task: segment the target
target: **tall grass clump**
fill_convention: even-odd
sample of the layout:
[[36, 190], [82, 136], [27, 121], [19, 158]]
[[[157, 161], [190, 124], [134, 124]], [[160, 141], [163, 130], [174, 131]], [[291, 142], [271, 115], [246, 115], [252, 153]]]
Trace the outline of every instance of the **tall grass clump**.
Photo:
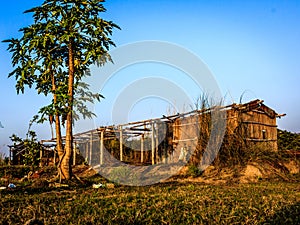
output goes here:
[[5, 153], [0, 152], [0, 166], [8, 165], [9, 161], [9, 159], [10, 158], [6, 157]]
[[[273, 147], [267, 142], [253, 142], [246, 139], [251, 136], [251, 129], [248, 125], [244, 115], [245, 112], [237, 108], [237, 110], [224, 110], [226, 113], [224, 118], [219, 118], [226, 120], [226, 129], [222, 143], [218, 153], [212, 164], [215, 168], [220, 169], [225, 168], [244, 167], [252, 162], [259, 162], [269, 164], [286, 172], [286, 168], [283, 166], [283, 162], [286, 162], [292, 158], [281, 151], [274, 151]], [[209, 139], [212, 134], [212, 114], [213, 110], [208, 109], [225, 109], [221, 106], [222, 101], [217, 102], [210, 99], [206, 94], [198, 98], [195, 104], [195, 108], [200, 112], [198, 119], [198, 141], [196, 149], [189, 162], [191, 165], [198, 166], [207, 147]], [[295, 135], [290, 135], [285, 132], [279, 132], [283, 137], [279, 138], [279, 147], [284, 145], [282, 140], [286, 139], [289, 140], [293, 139], [293, 144], [298, 143], [299, 138]]]

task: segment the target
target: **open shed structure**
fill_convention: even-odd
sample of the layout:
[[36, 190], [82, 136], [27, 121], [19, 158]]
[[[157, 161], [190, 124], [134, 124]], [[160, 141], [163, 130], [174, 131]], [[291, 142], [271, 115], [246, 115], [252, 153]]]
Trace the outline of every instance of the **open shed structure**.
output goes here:
[[[9, 150], [9, 163], [12, 165], [22, 165], [26, 163], [26, 156], [29, 152], [24, 143], [19, 143], [21, 144], [9, 145], [8, 144]], [[40, 159], [40, 166], [45, 165], [51, 165], [55, 164], [56, 159], [54, 158], [56, 157], [55, 148], [56, 144], [54, 142], [53, 144], [49, 144], [45, 145], [42, 144], [40, 150], [35, 153], [35, 157]]]
[[88, 164], [95, 166], [96, 165], [111, 164], [121, 161], [125, 163], [137, 165], [143, 165], [178, 162], [179, 161], [183, 150], [191, 156], [190, 160], [199, 161], [208, 144], [208, 139], [211, 138], [211, 133], [214, 119], [212, 115], [216, 112], [222, 112], [218, 117], [219, 123], [224, 123], [224, 139], [222, 135], [222, 147], [226, 147], [226, 143], [242, 143], [247, 147], [259, 145], [272, 151], [277, 151], [277, 118], [282, 116], [264, 104], [262, 100], [255, 100], [244, 104], [233, 104], [226, 106], [218, 106], [196, 110], [190, 112], [141, 121], [111, 126], [105, 126], [92, 130], [74, 135], [74, 157], [73, 162], [76, 163], [76, 153], [80, 152]]

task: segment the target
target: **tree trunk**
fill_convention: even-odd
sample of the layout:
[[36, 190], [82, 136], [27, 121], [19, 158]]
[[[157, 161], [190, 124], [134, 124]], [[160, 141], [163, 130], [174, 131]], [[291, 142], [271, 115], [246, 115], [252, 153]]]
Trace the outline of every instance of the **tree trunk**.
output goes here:
[[55, 116], [55, 120], [56, 136], [56, 148], [58, 152], [59, 157], [63, 155], [64, 151], [62, 141], [61, 130], [60, 121], [60, 117], [58, 113], [56, 111]]
[[68, 109], [67, 113], [66, 130], [66, 135], [65, 150], [61, 160], [60, 161], [60, 167], [61, 171], [62, 179], [71, 179], [72, 174], [72, 170], [71, 165], [73, 141], [72, 132], [72, 125], [73, 119], [72, 112], [73, 108], [74, 80], [74, 57], [73, 46], [73, 42], [74, 41], [70, 40], [68, 48], [69, 52], [68, 51], [69, 58], [68, 65], [69, 63], [69, 68], [68, 89]]
[[[56, 149], [58, 153], [59, 160], [61, 160], [64, 153], [64, 149], [63, 148], [61, 131], [60, 116], [58, 112], [57, 111], [57, 103], [56, 86], [56, 82], [54, 73], [51, 68], [51, 70], [52, 88], [54, 105], [55, 109], [55, 122], [56, 140]], [[60, 168], [58, 168], [59, 172], [60, 175], [61, 173]], [[54, 163], [55, 165], [55, 162]]]

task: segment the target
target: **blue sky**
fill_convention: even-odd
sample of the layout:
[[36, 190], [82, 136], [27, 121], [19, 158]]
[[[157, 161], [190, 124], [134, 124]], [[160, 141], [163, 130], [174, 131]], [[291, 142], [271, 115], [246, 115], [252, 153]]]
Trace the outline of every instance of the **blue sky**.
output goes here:
[[[252, 1], [197, 1], [187, 0], [183, 1], [161, 0], [142, 1], [132, 0], [108, 0], [105, 4], [107, 11], [102, 17], [112, 20], [120, 26], [123, 30], [114, 32], [113, 39], [118, 46], [138, 41], [149, 40], [158, 40], [174, 43], [187, 49], [197, 55], [212, 71], [227, 102], [238, 102], [241, 95], [245, 91], [243, 102], [258, 98], [264, 99], [266, 104], [280, 113], [287, 113], [287, 116], [278, 121], [279, 128], [296, 132], [300, 132], [300, 103], [299, 99], [300, 69], [300, 2], [295, 0]], [[6, 151], [5, 145], [9, 143], [9, 136], [13, 133], [25, 136], [29, 121], [40, 107], [48, 103], [49, 99], [36, 95], [35, 90], [26, 90], [25, 95], [17, 95], [14, 88], [15, 83], [14, 79], [7, 79], [8, 73], [12, 70], [10, 59], [11, 55], [6, 51], [7, 45], [1, 42], [0, 47], [1, 58], [0, 63], [1, 70], [0, 75], [0, 120], [4, 127], [0, 131], [0, 151]], [[23, 15], [23, 11], [41, 3], [43, 1], [16, 1], [12, 0], [2, 3], [0, 15], [0, 40], [19, 36], [18, 29], [32, 23], [31, 15]], [[131, 111], [130, 120], [141, 119], [156, 116], [166, 111], [165, 105], [158, 102], [154, 99], [147, 100]], [[106, 98], [98, 107], [102, 114], [100, 120], [96, 120], [96, 125], [109, 124], [110, 120], [107, 114], [110, 103], [110, 96], [115, 94], [112, 87], [109, 92], [104, 90]], [[50, 138], [49, 124], [43, 125], [34, 125], [33, 129], [37, 130], [40, 138]], [[172, 78], [176, 72], [171, 69], [165, 69], [166, 77]], [[128, 69], [131, 73], [146, 70], [141, 65], [135, 68]], [[112, 80], [111, 87], [120, 83], [122, 79], [122, 73], [119, 79]], [[160, 68], [159, 65], [153, 73], [157, 74]], [[193, 90], [192, 96], [196, 97], [197, 91]], [[126, 70], [122, 72], [126, 74]]]

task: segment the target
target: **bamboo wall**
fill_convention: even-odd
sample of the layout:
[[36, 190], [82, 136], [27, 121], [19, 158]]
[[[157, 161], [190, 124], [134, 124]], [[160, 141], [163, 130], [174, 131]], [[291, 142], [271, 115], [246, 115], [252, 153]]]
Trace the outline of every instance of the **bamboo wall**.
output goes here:
[[276, 151], [278, 150], [277, 143], [277, 132], [276, 117], [272, 118], [268, 115], [260, 111], [256, 110], [253, 111], [241, 114], [241, 122], [245, 125], [246, 129], [246, 140], [253, 145], [259, 145], [263, 147], [271, 150]]

